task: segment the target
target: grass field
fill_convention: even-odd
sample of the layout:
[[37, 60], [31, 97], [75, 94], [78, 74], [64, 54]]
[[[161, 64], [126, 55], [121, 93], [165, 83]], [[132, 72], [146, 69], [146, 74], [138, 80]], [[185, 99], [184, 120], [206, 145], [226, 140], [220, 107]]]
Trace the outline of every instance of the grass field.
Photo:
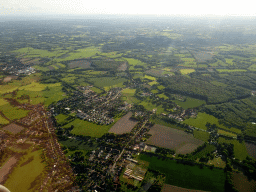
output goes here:
[[108, 77], [100, 77], [98, 78], [90, 78], [89, 81], [91, 81], [95, 86], [104, 88], [107, 87], [123, 87], [123, 83], [126, 81], [128, 81], [124, 78]]
[[194, 130], [193, 132], [193, 136], [196, 138], [201, 140], [205, 142], [208, 142], [210, 135], [208, 132], [206, 132], [198, 130]]
[[152, 76], [146, 75], [145, 74], [144, 78], [147, 79], [154, 81], [156, 80], [156, 78]]
[[29, 192], [34, 192], [39, 187], [41, 183], [41, 179], [40, 174], [42, 174], [43, 170], [44, 170], [45, 164], [43, 164], [40, 155], [42, 153], [40, 149], [31, 153], [28, 153], [22, 160], [20, 165], [14, 169], [9, 178], [6, 182], [5, 185], [10, 191]]
[[218, 81], [211, 81], [210, 83], [214, 85], [223, 87], [227, 87], [228, 85], [220, 82]]
[[72, 124], [74, 127], [74, 129], [70, 132], [73, 134], [78, 135], [82, 135], [94, 137], [100, 137], [109, 131], [109, 130], [113, 125], [114, 124], [106, 125], [98, 125], [94, 123], [78, 119], [75, 119], [75, 120], [69, 123], [62, 128], [70, 128]]
[[164, 94], [160, 94], [156, 95], [160, 98], [167, 99], [169, 98]]
[[256, 71], [256, 64], [254, 64], [252, 65], [248, 68], [250, 71]]
[[91, 90], [97, 93], [101, 93], [104, 92], [100, 89], [96, 87], [89, 88], [91, 89]]
[[180, 69], [181, 74], [184, 75], [189, 74], [195, 71], [195, 69]]
[[142, 105], [146, 108], [144, 109], [146, 109], [150, 111], [154, 110], [152, 109], [157, 109], [156, 113], [158, 114], [165, 113], [166, 113], [166, 112], [163, 107], [164, 106], [160, 105], [153, 104], [149, 101], [148, 100], [144, 100], [139, 104]]
[[239, 72], [245, 72], [248, 70], [242, 69], [217, 69], [218, 72], [222, 73], [226, 73]]
[[225, 175], [223, 170], [215, 169], [212, 170], [204, 166], [201, 170], [198, 166], [192, 166], [180, 164], [174, 160], [166, 159], [167, 160], [160, 159], [143, 154], [138, 157], [142, 160], [150, 162], [149, 169], [157, 170], [166, 175], [166, 184], [168, 184], [186, 188], [193, 189], [203, 190], [207, 191], [218, 192], [224, 191], [224, 187]]
[[0, 117], [0, 124], [4, 125], [9, 123], [10, 122], [1, 116]]
[[177, 105], [181, 106], [183, 109], [194, 108], [200, 106], [204, 104], [205, 104], [207, 103], [203, 100], [196, 99], [188, 97], [187, 96], [186, 101], [182, 102], [184, 101], [174, 100], [174, 101]]
[[8, 118], [12, 120], [16, 119], [20, 119], [26, 116], [27, 116], [27, 115], [29, 111], [27, 110], [20, 109], [16, 107], [11, 106], [9, 103], [5, 105], [3, 105], [1, 106], [0, 111], [2, 111], [4, 115]]
[[237, 135], [233, 133], [222, 130], [218, 129], [218, 134], [221, 135], [228, 136], [229, 137], [233, 137], [237, 138]]
[[209, 153], [211, 153], [216, 150], [216, 147], [212, 145], [207, 144], [205, 148], [201, 151], [199, 152], [194, 155], [193, 154], [193, 158], [197, 159], [198, 158], [204, 157], [205, 156]]
[[187, 119], [183, 122], [186, 124], [199, 128], [206, 130], [207, 130], [207, 127], [205, 126], [207, 122], [213, 124], [217, 124], [215, 125], [219, 126], [218, 119], [211, 115], [207, 115], [209, 114], [199, 112], [196, 119], [192, 118]]
[[68, 116], [63, 114], [60, 114], [56, 116], [55, 117], [57, 121], [57, 123], [61, 123], [60, 124], [65, 122], [66, 118], [68, 118]]
[[241, 143], [237, 140], [232, 139], [230, 140], [220, 137], [219, 139], [219, 143], [230, 143], [234, 144], [234, 152], [235, 158], [242, 160], [246, 159], [246, 158], [248, 155], [245, 143], [243, 142]]

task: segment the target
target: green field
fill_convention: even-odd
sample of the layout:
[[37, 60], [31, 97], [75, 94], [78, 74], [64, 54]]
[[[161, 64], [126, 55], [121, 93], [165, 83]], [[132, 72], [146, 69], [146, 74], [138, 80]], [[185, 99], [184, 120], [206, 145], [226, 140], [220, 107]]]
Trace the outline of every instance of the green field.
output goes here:
[[167, 99], [169, 98], [164, 94], [160, 94], [156, 95], [160, 98]]
[[26, 116], [27, 116], [27, 115], [29, 111], [27, 110], [20, 109], [16, 107], [11, 106], [9, 103], [8, 104], [2, 105], [0, 109], [1, 113], [2, 111], [4, 115], [8, 118], [12, 120], [16, 119], [20, 119]]
[[[100, 137], [106, 133], [107, 133], [109, 129], [113, 126], [113, 124], [107, 125], [98, 125], [94, 123], [78, 119], [75, 119], [75, 120], [69, 123], [62, 128], [70, 128], [72, 124], [74, 127], [74, 129], [70, 132], [73, 134], [78, 135], [82, 135], [94, 137]], [[117, 121], [116, 119], [115, 123]]]
[[194, 155], [193, 156], [194, 159], [200, 158], [205, 156], [209, 153], [211, 153], [216, 150], [216, 147], [213, 145], [211, 145], [207, 144], [205, 148]]
[[[5, 185], [10, 191], [29, 192], [33, 192], [40, 187], [41, 183], [40, 180], [41, 176], [40, 176], [43, 172], [45, 166], [46, 165], [42, 163], [42, 160], [40, 156], [42, 152], [43, 151], [39, 150], [28, 154], [23, 157], [19, 166], [15, 168], [13, 172], [10, 174], [9, 178], [6, 182]], [[26, 164], [24, 163], [29, 162]], [[32, 161], [29, 160], [32, 159]]]
[[235, 158], [242, 160], [246, 159], [246, 158], [248, 155], [246, 147], [244, 142], [241, 142], [241, 143], [237, 140], [231, 139], [231, 140], [220, 137], [219, 139], [219, 143], [230, 143], [234, 144], [234, 152]]
[[193, 136], [196, 138], [206, 142], [208, 142], [210, 135], [208, 132], [206, 132], [198, 130], [194, 130], [193, 132]]
[[104, 92], [100, 89], [96, 87], [91, 87], [93, 88], [89, 88], [96, 93], [100, 93]]
[[156, 78], [152, 76], [145, 75], [144, 78], [147, 79], [154, 81], [156, 80]]
[[184, 75], [189, 74], [195, 71], [195, 69], [180, 69], [181, 74]]
[[185, 101], [174, 100], [175, 103], [180, 106], [184, 109], [193, 108], [200, 106], [204, 104], [205, 104], [207, 103], [203, 100], [196, 99], [188, 97], [187, 97]]
[[1, 116], [0, 117], [0, 126], [1, 124], [4, 125], [9, 123], [10, 122]]
[[228, 85], [220, 82], [218, 81], [211, 81], [210, 83], [217, 86], [227, 87]]
[[60, 115], [55, 116], [55, 119], [58, 121], [56, 122], [60, 124], [65, 122], [65, 121], [68, 117], [69, 116], [62, 114], [58, 114]]
[[212, 170], [204, 166], [201, 170], [198, 166], [191, 166], [178, 163], [174, 160], [167, 159], [163, 160], [156, 157], [151, 157], [142, 153], [139, 157], [142, 160], [150, 162], [149, 169], [157, 170], [166, 175], [166, 183], [172, 185], [192, 189], [203, 190], [207, 191], [218, 192], [224, 191], [225, 174], [223, 170], [215, 169]]
[[157, 109], [156, 113], [158, 114], [165, 113], [166, 113], [166, 112], [163, 107], [164, 106], [160, 105], [153, 104], [149, 101], [148, 100], [144, 100], [139, 104], [142, 105], [146, 108], [144, 109], [146, 109], [150, 111], [154, 110], [152, 109]]
[[218, 119], [211, 115], [207, 115], [209, 114], [199, 112], [196, 118], [190, 118], [185, 120], [184, 123], [192, 126], [206, 130], [207, 130], [207, 127], [205, 126], [207, 122], [213, 124], [215, 124], [220, 127], [224, 127], [220, 125], [219, 126]]
[[156, 84], [158, 84], [157, 81], [153, 81], [148, 83], [151, 87], [152, 86]]
[[236, 139], [237, 135], [236, 134], [222, 130], [218, 129], [218, 134], [221, 135], [232, 137], [235, 137]]
[[100, 77], [98, 78], [90, 78], [89, 81], [93, 83], [95, 86], [104, 88], [109, 87], [123, 87], [123, 83], [126, 81], [128, 81], [124, 78], [108, 77]]
[[226, 73], [239, 72], [245, 72], [248, 70], [242, 69], [217, 69], [218, 72], [222, 73]]

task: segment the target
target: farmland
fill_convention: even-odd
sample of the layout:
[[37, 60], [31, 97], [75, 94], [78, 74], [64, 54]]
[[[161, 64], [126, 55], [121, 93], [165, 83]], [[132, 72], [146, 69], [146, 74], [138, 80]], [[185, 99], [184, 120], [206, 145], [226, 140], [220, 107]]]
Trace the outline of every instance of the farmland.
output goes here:
[[196, 148], [204, 143], [205, 142], [199, 141], [201, 140], [196, 139], [191, 135], [179, 130], [167, 127], [160, 125], [155, 125], [150, 129], [149, 134], [151, 134], [152, 135], [147, 142], [149, 144], [161, 147], [172, 149], [181, 154], [185, 154], [193, 152]]
[[18, 125], [14, 124], [11, 124], [5, 127], [3, 127], [3, 130], [5, 130], [11, 133], [16, 134], [22, 131], [24, 128]]
[[234, 144], [234, 152], [235, 158], [242, 160], [246, 159], [247, 155], [248, 155], [245, 143], [244, 141], [242, 142], [240, 142], [237, 140], [232, 139], [230, 140], [223, 138], [220, 137], [219, 139], [219, 143], [230, 143]]
[[39, 150], [28, 154], [28, 155], [24, 156], [18, 167], [16, 167], [14, 171], [11, 173], [10, 177], [11, 178], [6, 181], [5, 185], [9, 190], [14, 191], [18, 191], [22, 192], [29, 191], [34, 191], [36, 190], [34, 189], [39, 187], [41, 183], [39, 179], [42, 176], [45, 165], [42, 161], [40, 156], [42, 152], [43, 151]]
[[194, 155], [193, 156], [194, 159], [200, 158], [206, 156], [207, 154], [211, 154], [212, 152], [216, 150], [216, 147], [212, 145], [207, 144], [205, 148], [202, 150], [198, 152]]
[[191, 189], [203, 190], [207, 191], [218, 192], [224, 191], [224, 187], [225, 175], [223, 170], [215, 169], [211, 170], [211, 169], [205, 167], [201, 169], [197, 166], [192, 166], [180, 164], [174, 160], [166, 159], [163, 160], [153, 156], [151, 157], [142, 153], [139, 157], [142, 160], [150, 162], [149, 169], [157, 170], [166, 175], [166, 179], [165, 183], [168, 184], [186, 188]]
[[198, 107], [204, 104], [205, 104], [207, 103], [203, 100], [196, 99], [189, 97], [187, 97], [185, 101], [174, 100], [174, 102], [180, 106], [185, 109]]
[[196, 138], [201, 140], [205, 142], [208, 142], [210, 135], [208, 132], [206, 132], [198, 130], [194, 130], [193, 132], [193, 136]]
[[64, 128], [70, 128], [72, 124], [74, 127], [74, 129], [70, 132], [73, 134], [78, 135], [82, 135], [94, 137], [101, 137], [103, 134], [108, 132], [112, 125], [113, 124], [107, 125], [98, 125], [94, 123], [78, 119], [75, 119], [75, 120], [65, 125]]
[[233, 183], [236, 189], [240, 192], [240, 191], [243, 192], [254, 192], [256, 187], [256, 181], [254, 180], [248, 180], [248, 178], [244, 175], [241, 173], [233, 173], [232, 177], [233, 179]]
[[89, 68], [91, 67], [91, 63], [89, 61], [85, 60], [76, 60], [78, 61], [73, 61], [68, 64], [70, 68], [78, 68], [76, 67], [84, 69]]
[[252, 157], [256, 159], [256, 145], [254, 144], [249, 143], [245, 143], [248, 154]]
[[113, 125], [109, 131], [110, 133], [121, 134], [128, 133], [136, 126], [137, 122], [136, 120], [132, 120], [131, 118], [132, 114], [133, 113], [129, 112]]

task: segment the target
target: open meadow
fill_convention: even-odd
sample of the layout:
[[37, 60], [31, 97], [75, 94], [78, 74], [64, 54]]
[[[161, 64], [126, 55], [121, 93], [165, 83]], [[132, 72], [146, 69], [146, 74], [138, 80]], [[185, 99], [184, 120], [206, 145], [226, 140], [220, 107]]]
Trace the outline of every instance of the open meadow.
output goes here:
[[186, 133], [183, 131], [175, 129], [160, 125], [155, 124], [150, 130], [148, 133], [152, 135], [147, 141], [148, 144], [160, 147], [168, 148], [176, 151], [176, 153], [183, 154], [185, 154], [193, 152], [196, 148], [204, 143], [203, 141], [194, 138], [193, 135]]
[[157, 170], [166, 175], [166, 179], [165, 183], [168, 184], [186, 188], [190, 189], [194, 189], [207, 191], [218, 192], [224, 192], [224, 188], [225, 174], [222, 169], [212, 169], [205, 167], [201, 169], [197, 166], [186, 165], [179, 163], [174, 160], [168, 159], [161, 159], [157, 157], [142, 154], [138, 157], [142, 160], [150, 162], [149, 169]]

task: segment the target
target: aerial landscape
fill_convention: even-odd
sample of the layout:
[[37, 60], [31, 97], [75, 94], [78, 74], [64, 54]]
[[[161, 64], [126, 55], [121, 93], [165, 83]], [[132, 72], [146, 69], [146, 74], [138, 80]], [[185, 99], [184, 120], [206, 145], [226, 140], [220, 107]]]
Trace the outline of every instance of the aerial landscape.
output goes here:
[[0, 29], [0, 189], [4, 186], [11, 192], [58, 191], [102, 191], [169, 192], [173, 191], [200, 192], [208, 191], [217, 192], [231, 191], [252, 192], [256, 191], [256, 17], [203, 17], [114, 15], [52, 16], [42, 17], [37, 15], [35, 18], [11, 16], [1, 16]]

